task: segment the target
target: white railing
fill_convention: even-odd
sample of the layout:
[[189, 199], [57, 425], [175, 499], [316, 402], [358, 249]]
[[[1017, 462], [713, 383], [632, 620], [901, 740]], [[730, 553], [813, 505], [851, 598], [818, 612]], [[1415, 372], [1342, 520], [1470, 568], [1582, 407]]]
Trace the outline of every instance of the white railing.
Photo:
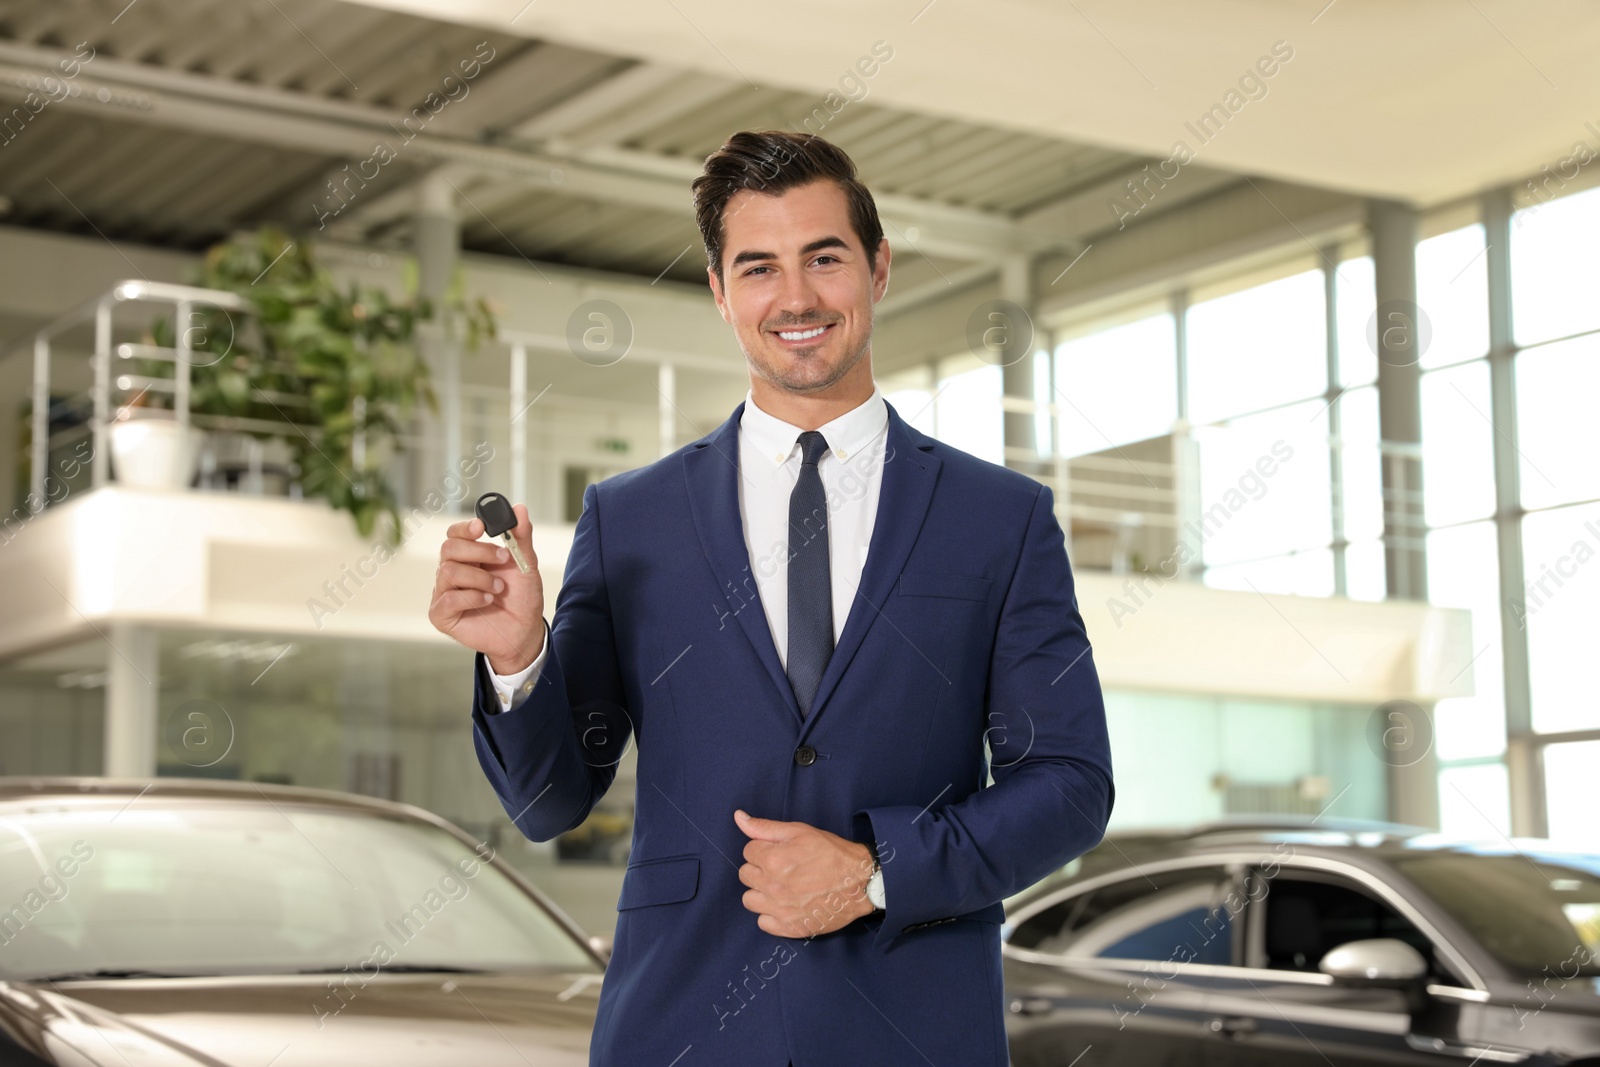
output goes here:
[[1197, 456], [1188, 425], [1180, 421], [1166, 435], [1086, 455], [1067, 456], [1058, 451], [1066, 405], [1003, 396], [1001, 410], [1033, 419], [1042, 414], [1051, 422], [1049, 450], [1012, 446], [1003, 450], [1006, 461], [1052, 488], [1057, 519], [1067, 534], [1074, 557], [1090, 566], [1107, 567], [1117, 574], [1133, 570], [1134, 557], [1161, 558], [1170, 552], [1185, 524], [1196, 515], [1199, 488]]
[[[37, 500], [46, 500], [46, 479], [50, 449], [83, 436], [81, 429], [64, 430], [55, 441], [50, 433], [50, 396], [52, 348], [60, 334], [92, 320], [93, 332], [91, 403], [92, 412], [88, 425], [93, 445], [91, 464], [92, 485], [97, 488], [109, 481], [109, 452], [107, 440], [114, 397], [139, 385], [141, 389], [170, 389], [174, 396], [174, 416], [181, 428], [190, 424], [191, 333], [187, 326], [198, 305], [246, 312], [250, 304], [234, 294], [182, 285], [141, 280], [119, 281], [106, 293], [82, 305], [33, 334], [33, 404], [29, 487]], [[134, 303], [172, 306], [176, 348], [126, 344], [112, 351], [116, 309]], [[113, 376], [113, 357], [171, 359], [176, 365], [172, 380]]]
[[[108, 433], [119, 405], [145, 391], [171, 392], [173, 418], [186, 435], [189, 427], [318, 439], [320, 432], [315, 426], [230, 416], [194, 415], [189, 408], [194, 336], [190, 326], [199, 307], [249, 313], [250, 302], [230, 292], [139, 280], [125, 280], [38, 331], [33, 337], [34, 371], [30, 487], [38, 500], [45, 501], [50, 451], [84, 436], [82, 425], [50, 434], [52, 360], [60, 336], [77, 326], [93, 324], [89, 432], [93, 439], [92, 485], [99, 488], [110, 480]], [[1191, 437], [1181, 423], [1166, 437], [1086, 456], [1068, 457], [1022, 448], [1005, 449], [1006, 458], [1054, 490], [1058, 519], [1075, 543], [1083, 542], [1083, 558], [1121, 573], [1130, 570], [1134, 556], [1170, 546], [1194, 512], [1199, 488]], [[658, 398], [656, 404], [554, 395], [531, 378], [535, 355], [577, 358], [568, 337], [503, 329], [487, 346], [505, 354], [505, 387], [455, 383], [441, 392], [459, 410], [401, 438], [408, 451], [460, 456], [469, 427], [475, 438], [509, 443], [510, 478], [505, 490], [518, 500], [530, 500], [529, 413], [531, 408], [626, 412], [645, 418], [653, 406], [658, 427], [657, 453], [664, 456], [680, 446], [676, 370], [680, 367], [744, 378], [744, 364], [695, 354], [630, 346], [626, 358], [656, 366]], [[118, 312], [134, 305], [172, 309], [175, 345], [171, 347], [115, 341]], [[136, 358], [171, 361], [175, 369], [171, 378], [116, 373], [117, 361]], [[1005, 411], [1062, 419], [1064, 406], [1008, 397], [1001, 401]], [[248, 449], [254, 491], [261, 492], [260, 446]], [[305, 403], [302, 397], [256, 396], [286, 407]], [[617, 457], [623, 465], [639, 463], [638, 457]], [[1059, 441], [1059, 425], [1052, 427], [1051, 441]], [[490, 414], [504, 400], [503, 414]]]
[[[318, 440], [321, 429], [286, 418], [282, 421], [192, 413], [190, 400], [196, 338], [191, 325], [198, 308], [247, 313], [254, 309], [249, 301], [233, 293], [184, 285], [128, 279], [117, 282], [105, 292], [53, 321], [32, 335], [33, 361], [30, 487], [35, 499], [48, 504], [47, 480], [51, 451], [90, 435], [92, 439], [91, 484], [95, 489], [111, 481], [109, 434], [120, 410], [146, 392], [171, 393], [173, 419], [186, 439], [191, 427]], [[560, 395], [530, 385], [530, 367], [536, 354], [571, 359], [577, 355], [567, 337], [502, 329], [486, 346], [505, 355], [506, 386], [484, 387], [461, 382], [438, 382], [448, 410], [418, 433], [403, 434], [400, 442], [412, 451], [444, 450], [438, 454], [461, 456], [469, 403], [505, 401], [504, 416], [479, 420], [478, 438], [509, 441], [511, 484], [506, 488], [521, 500], [529, 499], [529, 421], [523, 419], [536, 402], [543, 409], [593, 410], [600, 403], [609, 411], [652, 409], [658, 425], [658, 454], [666, 455], [680, 446], [676, 370], [680, 367], [744, 378], [744, 365], [695, 354], [631, 345], [625, 355], [631, 362], [655, 364], [659, 397], [654, 405]], [[53, 360], [60, 357], [64, 334], [84, 325], [92, 326], [91, 383], [88, 390], [57, 399], [57, 408], [87, 399], [90, 415], [86, 423], [51, 434]], [[115, 340], [117, 330], [135, 304], [149, 309], [138, 324], [143, 328], [168, 309], [174, 320], [174, 347]], [[170, 361], [175, 371], [170, 378], [118, 372], [117, 362], [134, 359]], [[290, 408], [306, 405], [306, 398], [253, 391], [251, 398]], [[260, 492], [262, 451], [252, 436], [250, 483]]]

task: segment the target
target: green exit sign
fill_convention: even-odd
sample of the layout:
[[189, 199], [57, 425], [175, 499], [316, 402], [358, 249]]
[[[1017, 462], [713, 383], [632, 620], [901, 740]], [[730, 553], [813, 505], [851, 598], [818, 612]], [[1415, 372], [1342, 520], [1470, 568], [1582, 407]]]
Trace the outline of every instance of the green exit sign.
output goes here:
[[597, 441], [598, 447], [603, 451], [619, 453], [627, 453], [630, 449], [630, 442], [623, 438], [611, 437], [613, 438], [602, 438]]

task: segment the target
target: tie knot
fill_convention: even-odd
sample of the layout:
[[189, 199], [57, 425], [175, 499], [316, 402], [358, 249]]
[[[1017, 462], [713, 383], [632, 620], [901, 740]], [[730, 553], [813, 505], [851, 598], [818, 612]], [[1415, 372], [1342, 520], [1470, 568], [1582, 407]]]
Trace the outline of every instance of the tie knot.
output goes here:
[[799, 434], [798, 441], [802, 449], [802, 466], [816, 466], [823, 452], [827, 450], [828, 445], [823, 435], [818, 431], [806, 431]]

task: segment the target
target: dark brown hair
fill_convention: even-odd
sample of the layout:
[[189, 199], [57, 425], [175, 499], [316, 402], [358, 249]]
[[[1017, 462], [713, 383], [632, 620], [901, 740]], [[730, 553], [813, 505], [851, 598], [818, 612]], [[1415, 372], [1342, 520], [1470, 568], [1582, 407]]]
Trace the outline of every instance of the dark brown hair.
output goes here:
[[730, 199], [742, 189], [772, 195], [822, 179], [836, 181], [845, 193], [853, 229], [864, 247], [870, 269], [874, 269], [877, 249], [884, 233], [871, 192], [856, 177], [856, 166], [845, 152], [817, 135], [779, 130], [739, 131], [705, 161], [703, 173], [692, 182], [696, 218], [703, 237], [708, 262], [721, 280], [725, 208]]

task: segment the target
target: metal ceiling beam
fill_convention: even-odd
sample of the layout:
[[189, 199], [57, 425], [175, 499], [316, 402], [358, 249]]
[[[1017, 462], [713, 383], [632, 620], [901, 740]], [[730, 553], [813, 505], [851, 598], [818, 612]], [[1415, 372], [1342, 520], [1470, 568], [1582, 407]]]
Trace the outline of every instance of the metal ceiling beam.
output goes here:
[[1241, 181], [1238, 175], [1189, 165], [1177, 170], [1175, 177], [1163, 179], [1160, 163], [1152, 163], [1106, 179], [1080, 191], [1024, 213], [1018, 220], [1020, 224], [1088, 237], [1123, 228], [1136, 218], [1165, 211]]
[[731, 80], [695, 72], [685, 72], [680, 78], [637, 100], [624, 110], [607, 117], [598, 118], [583, 126], [569, 130], [564, 139], [581, 149], [599, 145], [617, 144], [656, 129], [733, 93], [748, 93], [748, 89]]
[[[560, 158], [576, 158], [579, 148], [567, 140], [567, 135], [612, 113], [658, 93], [683, 77], [682, 70], [656, 64], [641, 63], [627, 68], [504, 131], [506, 139], [539, 142]], [[360, 241], [371, 228], [386, 225], [411, 213], [415, 206], [418, 179], [358, 203], [331, 228], [333, 237]], [[474, 193], [465, 208], [488, 217], [509, 200], [519, 196], [524, 185], [503, 177], [486, 193]], [[595, 164], [634, 174], [640, 170], [608, 157], [606, 145], [583, 150], [583, 156]], [[446, 164], [434, 172], [458, 187], [476, 177], [478, 172], [464, 164]], [[682, 179], [680, 172], [656, 170], [656, 176]], [[505, 79], [497, 77], [493, 85]]]
[[682, 74], [680, 70], [655, 64], [640, 63], [542, 112], [517, 126], [515, 136], [538, 140], [561, 137], [611, 112], [659, 91]]
[[[484, 143], [470, 135], [450, 136], [441, 121], [406, 140], [407, 112], [235, 82], [222, 78], [98, 57], [68, 84], [75, 91], [52, 106], [354, 160], [369, 160], [381, 141], [400, 156], [443, 171], [457, 186], [480, 174], [562, 195], [643, 208], [692, 219], [689, 183], [700, 173], [701, 163], [604, 144], [577, 143], [563, 135], [657, 93], [666, 97], [669, 110], [722, 92], [716, 81], [652, 64], [638, 64], [507, 131], [511, 138], [541, 138], [539, 149]], [[1086, 238], [1112, 227], [1117, 218], [1109, 203], [1118, 196], [1137, 206], [1128, 193], [1129, 181], [1141, 182], [1143, 171], [1107, 180], [1017, 218], [919, 198], [887, 194], [876, 197], [890, 239], [924, 254], [992, 264], [1015, 254], [1078, 253]], [[353, 197], [332, 226], [349, 237], [414, 211], [414, 191], [409, 184], [399, 190]], [[0, 95], [19, 96], [67, 55], [63, 51], [0, 43]], [[1235, 181], [1236, 177], [1191, 167], [1156, 193], [1151, 206], [1160, 211]]]
[[[592, 159], [585, 148], [559, 154], [483, 144], [468, 138], [423, 132], [406, 141], [402, 124], [408, 113], [232, 82], [221, 78], [160, 69], [101, 56], [69, 83], [76, 91], [53, 106], [269, 144], [289, 149], [366, 160], [381, 141], [400, 153], [434, 164], [452, 164], [571, 196], [649, 208], [688, 217], [693, 213], [687, 183], [701, 169], [693, 161], [669, 159], [602, 146]], [[1072, 239], [989, 213], [905, 197], [879, 197], [880, 209], [902, 240], [929, 254], [984, 260], [1020, 251], [1059, 250]], [[66, 53], [0, 43], [0, 93], [23, 94], [28, 79], [47, 75]], [[360, 212], [384, 216], [393, 205], [374, 197]], [[635, 91], [655, 75], [633, 75]]]

